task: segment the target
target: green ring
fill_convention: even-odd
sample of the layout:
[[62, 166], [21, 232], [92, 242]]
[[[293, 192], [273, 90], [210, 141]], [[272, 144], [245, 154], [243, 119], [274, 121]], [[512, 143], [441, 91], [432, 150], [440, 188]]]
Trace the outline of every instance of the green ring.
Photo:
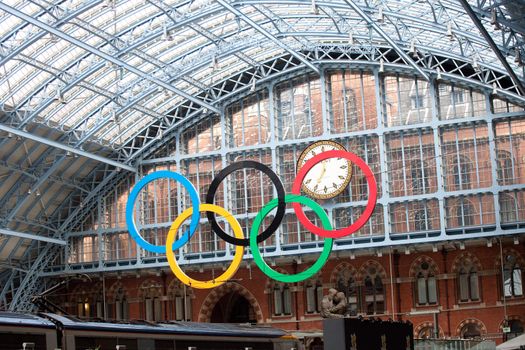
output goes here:
[[[272, 269], [263, 259], [257, 245], [257, 236], [259, 228], [263, 220], [268, 214], [273, 209], [278, 206], [278, 197], [265, 205], [254, 220], [252, 228], [249, 235], [250, 241], [250, 248], [254, 261], [261, 271], [269, 277], [280, 282], [291, 283], [303, 281], [311, 277], [319, 271], [325, 264], [328, 259], [332, 249], [333, 242], [333, 238], [325, 238], [323, 250], [317, 261], [305, 271], [295, 274], [282, 274]], [[311, 199], [303, 196], [286, 194], [285, 199], [285, 203], [299, 203], [309, 207], [320, 217], [323, 228], [327, 230], [332, 230], [332, 226], [329, 217], [324, 211], [322, 207]]]

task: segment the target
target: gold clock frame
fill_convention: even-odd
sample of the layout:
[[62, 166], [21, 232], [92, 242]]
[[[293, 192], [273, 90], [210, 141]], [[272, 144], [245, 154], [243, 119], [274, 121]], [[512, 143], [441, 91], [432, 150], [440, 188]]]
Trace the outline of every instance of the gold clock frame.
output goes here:
[[[304, 183], [301, 186], [302, 191], [306, 193], [309, 196], [316, 199], [330, 199], [335, 197], [340, 194], [346, 189], [349, 184], [351, 180], [353, 175], [352, 162], [348, 160], [347, 161], [349, 165], [347, 171], [347, 175], [345, 180], [339, 189], [329, 194], [324, 194], [316, 193], [310, 190], [306, 187]], [[301, 152], [296, 165], [297, 173], [298, 173], [302, 166], [304, 159], [309, 152], [314, 148], [324, 145], [332, 146], [336, 149], [346, 151], [346, 148], [341, 144], [337, 142], [330, 140], [321, 140], [315, 142], [311, 144]]]

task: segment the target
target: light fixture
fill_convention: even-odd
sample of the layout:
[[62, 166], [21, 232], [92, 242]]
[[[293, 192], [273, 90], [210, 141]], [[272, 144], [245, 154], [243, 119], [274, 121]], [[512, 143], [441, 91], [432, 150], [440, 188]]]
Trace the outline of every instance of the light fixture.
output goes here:
[[31, 188], [29, 188], [27, 192], [28, 195], [31, 195], [32, 193]]
[[381, 5], [378, 9], [377, 20], [378, 23], [383, 23], [384, 21], [384, 17], [383, 8]]
[[211, 64], [214, 69], [218, 68], [218, 55], [216, 54], [214, 54], [212, 55]]
[[521, 52], [519, 48], [517, 46], [515, 49], [515, 57], [514, 62], [520, 65], [524, 64], [523, 63], [521, 57]]
[[105, 7], [114, 8], [115, 6], [115, 0], [105, 0], [102, 6]]
[[447, 26], [447, 35], [451, 41], [454, 39], [453, 34], [452, 28], [452, 24], [450, 21]]
[[382, 250], [380, 249], [379, 248], [376, 252], [377, 257], [382, 257]]
[[417, 52], [415, 44], [415, 40], [414, 38], [411, 42], [409, 52], [412, 56], [414, 56], [418, 53]]
[[490, 247], [488, 248], [492, 247], [492, 245], [493, 243], [491, 239], [488, 239], [487, 242], [487, 247]]
[[384, 60], [382, 59], [380, 59], [380, 63], [379, 72], [382, 73], [384, 72]]
[[519, 239], [516, 235], [516, 237], [514, 237], [514, 245], [519, 245]]
[[354, 252], [350, 252], [350, 258], [351, 260], [355, 260], [355, 253]]
[[441, 80], [442, 79], [441, 70], [438, 66], [436, 69], [437, 74], [436, 77], [437, 80]]
[[250, 92], [255, 92], [256, 88], [256, 82], [255, 75], [252, 79], [252, 83], [250, 88]]
[[479, 70], [479, 66], [477, 58], [478, 57], [474, 57], [473, 60], [472, 66], [475, 70]]
[[405, 255], [410, 255], [410, 248], [409, 247], [405, 247]]
[[437, 244], [433, 244], [432, 246], [432, 250], [433, 252], [437, 252], [438, 251], [438, 247]]
[[61, 89], [59, 87], [56, 92], [55, 98], [54, 99], [58, 102], [62, 104], [65, 104], [66, 102], [62, 93]]
[[41, 194], [39, 190], [37, 188], [36, 192], [36, 196], [40, 196]]
[[312, 0], [311, 3], [312, 12], [317, 15], [319, 14], [319, 10], [316, 4], [316, 1], [314, 0]]
[[498, 93], [497, 88], [497, 84], [495, 83], [493, 83], [493, 87], [492, 94], [495, 95]]
[[163, 28], [163, 32], [162, 39], [166, 41], [172, 41], [173, 39], [172, 35], [171, 34], [168, 29], [166, 24], [164, 24]]
[[460, 250], [465, 250], [465, 243], [463, 242], [459, 242], [459, 246]]
[[7, 134], [8, 138], [12, 138], [13, 136], [14, 135], [10, 132], [8, 132], [8, 136]]
[[349, 43], [350, 45], [354, 45], [355, 41], [354, 40], [353, 32], [351, 30], [349, 33], [349, 38], [348, 36]]
[[499, 21], [498, 23], [497, 13], [497, 9], [495, 8], [493, 8], [491, 12], [491, 18], [490, 23], [494, 26], [494, 30], [500, 30], [501, 28]]

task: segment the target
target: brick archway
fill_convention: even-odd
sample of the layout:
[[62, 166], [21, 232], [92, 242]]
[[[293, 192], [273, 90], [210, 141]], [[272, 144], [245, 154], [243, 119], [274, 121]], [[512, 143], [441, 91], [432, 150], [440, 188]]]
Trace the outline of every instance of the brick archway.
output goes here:
[[[430, 328], [433, 329], [434, 327], [433, 323], [429, 321], [428, 321], [420, 323], [418, 326], [417, 325], [414, 329], [414, 338], [416, 338], [420, 339], [419, 336], [420, 332], [424, 329], [426, 328]], [[444, 333], [442, 328], [438, 325], [438, 337], [442, 339], [443, 337], [444, 339]]]
[[202, 304], [201, 308], [199, 312], [198, 322], [210, 322], [212, 313], [215, 306], [220, 299], [225, 295], [232, 292], [235, 292], [247, 299], [254, 311], [257, 319], [257, 323], [263, 323], [263, 316], [261, 308], [258, 302], [251, 292], [250, 292], [244, 287], [236, 283], [228, 282], [212, 290], [208, 295]]
[[469, 324], [475, 324], [479, 327], [482, 336], [487, 334], [487, 330], [484, 324], [481, 320], [474, 318], [470, 318], [463, 320], [456, 328], [456, 335], [461, 338], [461, 332], [464, 327]]

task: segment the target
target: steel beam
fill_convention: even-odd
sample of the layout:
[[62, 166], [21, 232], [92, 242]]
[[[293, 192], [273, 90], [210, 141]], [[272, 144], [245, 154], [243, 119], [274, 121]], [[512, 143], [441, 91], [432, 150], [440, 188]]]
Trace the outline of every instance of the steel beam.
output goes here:
[[389, 43], [392, 47], [401, 57], [406, 62], [419, 72], [418, 73], [428, 81], [430, 80], [428, 75], [419, 67], [413, 59], [408, 56], [402, 48], [400, 48], [386, 32], [356, 4], [350, 0], [345, 0], [346, 5], [347, 4], [376, 31], [379, 35]]
[[88, 158], [104, 163], [123, 169], [133, 172], [137, 172], [137, 169], [126, 164], [122, 163], [100, 156], [65, 145], [24, 131], [1, 124], [0, 125], [0, 130], [26, 138], [49, 146], [67, 151]]
[[8, 229], [2, 228], [0, 228], [0, 234], [5, 235], [12, 236], [25, 239], [37, 240], [46, 242], [65, 246], [68, 243], [64, 240], [58, 239], [31, 234], [14, 231]]
[[504, 67], [514, 83], [522, 95], [525, 95], [525, 88], [522, 81], [518, 77], [507, 61], [506, 59], [494, 41], [473, 10], [469, 4], [466, 0], [459, 0], [459, 1], [471, 19], [487, 42], [490, 47], [493, 51]]
[[318, 74], [320, 74], [319, 68], [315, 66], [303, 56], [298, 53], [294, 50], [286, 45], [272, 34], [248, 17], [224, 0], [217, 0], [223, 7], [237, 16], [263, 35], [278, 46], [288, 52], [303, 63], [309, 68]]
[[50, 33], [66, 41], [108, 61], [118, 66], [122, 67], [138, 76], [150, 81], [201, 106], [206, 108], [219, 114], [220, 110], [214, 106], [191, 95], [157, 78], [142, 71], [120, 59], [116, 58], [111, 55], [89, 45], [73, 37], [18, 10], [1, 2], [0, 3], [0, 9]]

